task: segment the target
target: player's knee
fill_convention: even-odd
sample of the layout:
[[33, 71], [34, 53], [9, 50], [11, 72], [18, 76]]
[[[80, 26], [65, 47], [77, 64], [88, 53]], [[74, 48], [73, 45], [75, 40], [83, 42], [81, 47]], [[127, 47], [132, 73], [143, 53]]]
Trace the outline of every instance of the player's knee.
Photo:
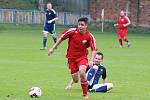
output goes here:
[[113, 88], [113, 84], [112, 83], [108, 83], [107, 86], [107, 90], [109, 90]]
[[53, 37], [52, 35], [53, 39], [55, 39], [57, 38], [55, 34]]
[[80, 76], [81, 80], [86, 80], [86, 76], [84, 72], [79, 74], [81, 75]]
[[120, 39], [119, 37], [119, 41], [122, 41], [121, 37]]
[[86, 78], [85, 72], [83, 70], [82, 72], [81, 70], [80, 75], [81, 80], [85, 80]]
[[77, 78], [73, 78], [74, 83], [78, 83], [78, 79]]
[[46, 37], [47, 37], [47, 33], [43, 33], [43, 36]]
[[74, 83], [78, 83], [78, 80], [74, 80], [73, 79]]
[[72, 78], [74, 82], [74, 83], [78, 83], [79, 77], [78, 78], [78, 73], [77, 73], [73, 75], [72, 74]]
[[80, 66], [79, 67], [79, 72], [81, 80], [86, 80], [86, 72], [85, 74], [86, 70], [86, 65], [82, 65]]
[[126, 40], [126, 37], [123, 37], [123, 40]]
[[51, 34], [52, 38], [56, 38], [56, 34]]
[[111, 90], [113, 88], [113, 84], [111, 82], [110, 84]]

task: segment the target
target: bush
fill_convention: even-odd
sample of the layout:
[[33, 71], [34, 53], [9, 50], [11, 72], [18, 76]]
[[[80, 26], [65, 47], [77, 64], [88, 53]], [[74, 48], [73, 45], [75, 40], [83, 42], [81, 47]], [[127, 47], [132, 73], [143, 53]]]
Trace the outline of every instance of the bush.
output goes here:
[[3, 9], [18, 9], [21, 10], [19, 9], [24, 10], [28, 10], [37, 9], [37, 3], [36, 5], [35, 0], [2, 0], [0, 3], [0, 8]]

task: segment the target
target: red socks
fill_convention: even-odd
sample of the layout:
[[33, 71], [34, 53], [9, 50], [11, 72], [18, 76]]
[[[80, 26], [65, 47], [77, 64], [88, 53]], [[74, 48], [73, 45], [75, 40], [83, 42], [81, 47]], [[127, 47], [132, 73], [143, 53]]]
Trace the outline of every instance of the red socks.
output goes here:
[[128, 42], [128, 39], [126, 38], [123, 40], [126, 42]]
[[119, 39], [119, 43], [121, 47], [123, 46], [122, 41], [122, 39]]
[[84, 97], [88, 95], [88, 85], [87, 80], [83, 81], [81, 79], [81, 84], [83, 95]]

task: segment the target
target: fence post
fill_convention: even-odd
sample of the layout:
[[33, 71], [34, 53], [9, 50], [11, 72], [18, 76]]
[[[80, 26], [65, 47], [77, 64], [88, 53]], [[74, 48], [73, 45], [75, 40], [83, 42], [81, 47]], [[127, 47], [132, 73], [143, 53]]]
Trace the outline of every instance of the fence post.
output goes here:
[[140, 18], [140, 0], [138, 0], [137, 3], [137, 26], [139, 24]]
[[101, 13], [101, 17], [102, 27], [102, 33], [104, 30], [104, 8], [103, 8]]
[[16, 24], [16, 17], [17, 11], [15, 10], [13, 10], [13, 22], [11, 23]]
[[67, 12], [64, 12], [64, 25], [67, 25]]
[[33, 10], [32, 13], [32, 24], [35, 24], [35, 10]]

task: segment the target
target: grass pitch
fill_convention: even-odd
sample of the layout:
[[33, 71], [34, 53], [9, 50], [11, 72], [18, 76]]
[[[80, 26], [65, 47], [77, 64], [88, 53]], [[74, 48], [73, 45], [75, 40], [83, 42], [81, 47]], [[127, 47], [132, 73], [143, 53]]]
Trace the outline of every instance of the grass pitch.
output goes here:
[[[42, 46], [42, 36], [41, 32], [42, 30], [42, 26], [24, 26], [4, 25], [0, 25], [0, 86], [0, 100], [33, 100], [33, 98], [30, 98], [28, 94], [29, 89], [33, 86], [37, 86], [41, 88], [43, 93], [41, 97], [34, 100], [82, 100], [82, 94], [80, 84], [75, 84], [73, 89], [70, 91], [66, 91], [65, 87], [67, 83], [71, 78], [69, 71], [66, 64], [67, 60], [65, 57], [67, 45], [67, 42], [65, 41], [61, 44], [51, 57], [47, 57], [47, 50], [42, 50], [44, 51], [39, 50]], [[103, 64], [107, 69], [108, 82], [112, 82], [114, 84], [114, 88], [110, 91], [106, 93], [89, 93], [90, 100], [149, 100], [150, 96], [150, 80], [149, 76], [150, 70], [150, 45], [149, 47], [150, 39], [150, 34], [134, 33], [129, 33], [128, 37], [131, 41], [132, 45], [131, 48], [127, 48], [125, 43], [123, 48], [119, 48], [118, 45], [117, 37], [116, 33], [107, 32], [103, 33], [99, 31], [91, 30], [94, 35], [96, 39], [97, 46], [104, 54], [104, 59]], [[49, 35], [47, 47], [52, 47], [50, 46], [54, 43]], [[57, 31], [58, 35], [64, 28], [58, 26]]]

